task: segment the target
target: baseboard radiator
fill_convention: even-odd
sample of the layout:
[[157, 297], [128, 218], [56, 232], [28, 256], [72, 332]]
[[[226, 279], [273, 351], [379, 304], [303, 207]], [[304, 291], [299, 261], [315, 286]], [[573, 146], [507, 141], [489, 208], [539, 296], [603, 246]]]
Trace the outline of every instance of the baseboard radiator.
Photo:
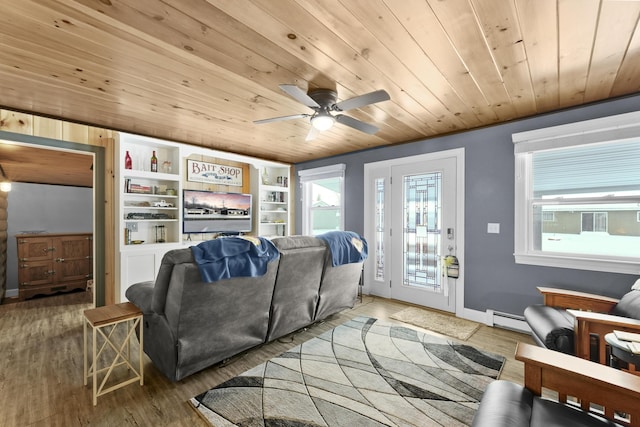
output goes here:
[[526, 333], [530, 333], [531, 331], [526, 322], [523, 316], [489, 309], [486, 311], [487, 315], [487, 323], [491, 325]]

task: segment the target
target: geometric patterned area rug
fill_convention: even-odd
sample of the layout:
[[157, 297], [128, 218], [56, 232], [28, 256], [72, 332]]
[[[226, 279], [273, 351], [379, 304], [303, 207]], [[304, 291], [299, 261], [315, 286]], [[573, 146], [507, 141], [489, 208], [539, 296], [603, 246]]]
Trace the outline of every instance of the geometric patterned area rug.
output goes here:
[[466, 340], [473, 335], [481, 325], [479, 323], [456, 317], [452, 315], [442, 314], [434, 311], [421, 309], [414, 307], [408, 307], [390, 316], [390, 318], [414, 325], [426, 329], [462, 340]]
[[480, 351], [472, 347], [408, 328], [366, 317], [358, 317], [300, 345], [190, 400], [191, 405], [214, 426], [270, 427], [333, 426], [459, 426], [470, 425], [486, 386], [499, 376], [505, 360], [502, 356]]

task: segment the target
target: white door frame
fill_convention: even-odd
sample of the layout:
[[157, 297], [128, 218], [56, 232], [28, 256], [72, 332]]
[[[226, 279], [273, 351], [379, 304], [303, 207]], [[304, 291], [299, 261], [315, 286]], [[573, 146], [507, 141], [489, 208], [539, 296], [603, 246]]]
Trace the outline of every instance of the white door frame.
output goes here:
[[[381, 169], [388, 168], [387, 177], [391, 175], [391, 167], [409, 164], [413, 164], [423, 161], [436, 161], [440, 159], [455, 157], [456, 161], [456, 249], [455, 253], [460, 263], [459, 277], [456, 281], [455, 304], [455, 315], [461, 315], [464, 311], [465, 249], [465, 230], [464, 226], [465, 210], [465, 148], [448, 150], [369, 163], [364, 164], [364, 236], [370, 244], [370, 255], [365, 264], [364, 282], [363, 293], [389, 298], [391, 294], [388, 273], [388, 269], [385, 270], [385, 282], [374, 279], [375, 260], [373, 244], [375, 237], [373, 233], [375, 224], [372, 206], [375, 206], [374, 189], [372, 179], [374, 170], [379, 172]], [[385, 251], [389, 250], [389, 246], [385, 244]]]

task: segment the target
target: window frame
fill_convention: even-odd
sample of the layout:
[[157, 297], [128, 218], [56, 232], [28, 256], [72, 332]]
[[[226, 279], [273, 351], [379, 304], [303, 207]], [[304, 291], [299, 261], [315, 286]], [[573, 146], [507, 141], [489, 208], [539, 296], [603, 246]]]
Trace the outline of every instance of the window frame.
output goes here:
[[[512, 134], [512, 139], [514, 146], [515, 168], [515, 196], [514, 255], [516, 264], [520, 264], [633, 274], [640, 273], [640, 263], [637, 258], [613, 256], [554, 253], [533, 249], [535, 231], [532, 205], [534, 200], [532, 194], [533, 185], [532, 178], [532, 153], [544, 150], [607, 142], [626, 141], [640, 138], [640, 111], [529, 131]], [[636, 196], [630, 200], [638, 200]]]
[[[298, 171], [298, 175], [301, 189], [301, 204], [302, 210], [301, 214], [302, 222], [302, 233], [305, 235], [312, 235], [312, 212], [328, 208], [312, 208], [313, 200], [311, 200], [311, 185], [314, 181], [332, 178], [340, 178], [340, 203], [339, 207], [340, 219], [340, 230], [345, 231], [345, 177], [346, 165], [342, 163], [333, 165]], [[331, 209], [336, 209], [332, 206]]]

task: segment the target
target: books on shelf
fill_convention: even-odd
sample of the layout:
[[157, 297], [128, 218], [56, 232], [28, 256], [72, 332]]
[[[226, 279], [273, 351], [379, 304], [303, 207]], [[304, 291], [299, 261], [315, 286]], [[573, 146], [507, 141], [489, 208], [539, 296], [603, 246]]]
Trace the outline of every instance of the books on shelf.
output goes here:
[[626, 343], [630, 351], [634, 354], [640, 354], [640, 342], [630, 341]]
[[125, 189], [124, 189], [126, 193], [151, 194], [152, 192], [152, 187], [149, 185], [138, 184], [134, 183], [129, 179], [125, 179]]

